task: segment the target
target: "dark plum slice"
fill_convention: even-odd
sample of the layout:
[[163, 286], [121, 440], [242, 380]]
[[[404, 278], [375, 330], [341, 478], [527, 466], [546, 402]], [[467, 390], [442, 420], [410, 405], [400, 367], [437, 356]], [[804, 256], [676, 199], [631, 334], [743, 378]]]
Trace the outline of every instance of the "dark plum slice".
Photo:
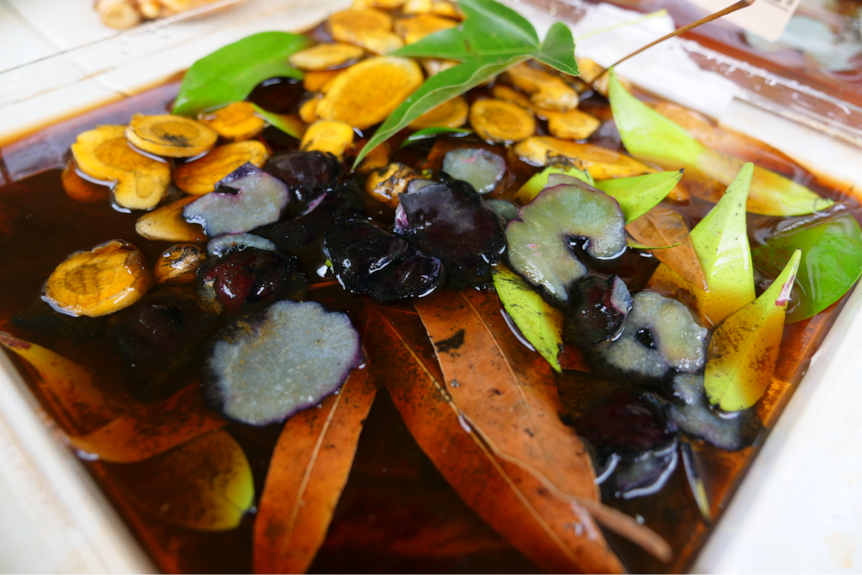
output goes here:
[[14, 314], [11, 321], [16, 327], [42, 334], [60, 336], [75, 339], [84, 339], [104, 334], [107, 316], [94, 317], [80, 316], [72, 316], [58, 312], [46, 302], [40, 298], [22, 310]]
[[457, 148], [446, 153], [443, 160], [442, 170], [453, 179], [467, 182], [480, 194], [486, 194], [492, 192], [506, 173], [506, 162], [502, 157], [482, 148]]
[[257, 314], [236, 318], [220, 331], [208, 346], [201, 382], [204, 399], [208, 406], [228, 419], [252, 425], [261, 426], [281, 421], [299, 411], [316, 405], [327, 396], [338, 390], [353, 369], [362, 363], [360, 337], [345, 313], [328, 311], [318, 302], [279, 301]]
[[643, 291], [634, 296], [632, 309], [624, 323], [622, 334], [616, 339], [599, 343], [589, 355], [596, 370], [621, 381], [643, 384], [661, 384], [667, 382], [675, 372], [696, 373], [702, 370], [705, 364], [708, 330], [697, 323], [690, 311], [684, 304], [653, 292]]
[[567, 178], [568, 183], [547, 188], [521, 209], [518, 220], [510, 222], [507, 227], [508, 257], [513, 269], [533, 285], [542, 289], [551, 300], [563, 304], [568, 302], [570, 290], [575, 283], [587, 275], [587, 268], [576, 256], [574, 249], [578, 244], [586, 255], [596, 260], [612, 260], [622, 255], [626, 248], [625, 218], [616, 199], [574, 178]]
[[251, 247], [232, 249], [220, 258], [210, 260], [197, 269], [199, 291], [206, 301], [219, 301], [228, 312], [237, 312], [245, 305], [284, 299], [301, 300], [305, 293], [305, 278], [298, 270], [298, 260], [294, 257], [278, 252], [266, 251]]
[[665, 409], [669, 419], [684, 432], [701, 439], [721, 449], [735, 451], [752, 445], [762, 429], [762, 424], [755, 407], [736, 412], [723, 412], [710, 406], [704, 391], [704, 377], [700, 375], [679, 374], [671, 381], [675, 401], [665, 403]]
[[223, 178], [216, 186], [216, 190], [183, 207], [183, 216], [186, 221], [202, 225], [207, 235], [212, 238], [225, 234], [243, 233], [278, 220], [290, 197], [287, 186], [278, 179], [248, 163]]
[[402, 235], [411, 243], [423, 251], [440, 259], [445, 265], [451, 277], [457, 281], [468, 284], [489, 281], [492, 267], [497, 263], [506, 246], [506, 240], [499, 218], [468, 183], [454, 181], [448, 183], [434, 184], [399, 196], [400, 203], [396, 213], [395, 233]]
[[632, 307], [633, 300], [626, 285], [619, 277], [612, 275], [605, 279], [594, 277], [588, 277], [574, 285], [570, 298], [573, 307], [566, 315], [563, 333], [564, 340], [580, 347], [588, 347], [608, 339], [612, 339], [621, 333], [626, 318]]
[[[316, 151], [307, 152], [281, 152], [272, 156], [263, 169], [283, 182], [288, 186], [291, 194], [296, 200], [296, 205], [303, 207], [323, 194], [332, 190], [338, 185], [341, 175], [341, 164], [333, 154]], [[294, 210], [295, 214], [300, 208]]]
[[240, 249], [252, 247], [265, 251], [277, 251], [277, 246], [272, 242], [259, 236], [245, 233], [227, 234], [218, 237], [208, 242], [207, 247], [207, 256], [210, 258], [216, 258], [224, 255], [229, 251], [235, 249]]
[[621, 458], [617, 460], [613, 468], [608, 468], [601, 476], [601, 488], [604, 498], [611, 496], [618, 499], [630, 499], [652, 495], [661, 491], [677, 467], [679, 460], [679, 455], [676, 441], [661, 451], [648, 451], [635, 458]]
[[344, 288], [352, 292], [368, 295], [380, 301], [387, 301], [409, 297], [418, 297], [426, 295], [440, 285], [443, 279], [441, 263], [439, 259], [426, 255], [399, 237], [388, 233], [368, 221], [353, 221], [335, 224], [325, 233], [324, 250], [331, 262], [337, 278]]
[[194, 294], [178, 287], [165, 287], [149, 292], [140, 301], [111, 317], [106, 333], [108, 338], [131, 366], [130, 392], [141, 401], [151, 401], [166, 397], [195, 378], [194, 369], [200, 356], [200, 346], [208, 338], [218, 314], [214, 308], [201, 303]]

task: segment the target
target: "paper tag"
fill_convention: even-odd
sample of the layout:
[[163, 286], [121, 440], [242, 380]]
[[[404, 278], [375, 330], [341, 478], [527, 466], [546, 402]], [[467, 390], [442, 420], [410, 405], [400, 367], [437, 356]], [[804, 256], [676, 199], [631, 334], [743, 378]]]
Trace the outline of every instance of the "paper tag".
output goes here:
[[[777, 42], [802, 0], [756, 0], [751, 6], [741, 9], [722, 18], [768, 41]], [[688, 0], [693, 4], [712, 13], [716, 12], [735, 3], [733, 0]]]

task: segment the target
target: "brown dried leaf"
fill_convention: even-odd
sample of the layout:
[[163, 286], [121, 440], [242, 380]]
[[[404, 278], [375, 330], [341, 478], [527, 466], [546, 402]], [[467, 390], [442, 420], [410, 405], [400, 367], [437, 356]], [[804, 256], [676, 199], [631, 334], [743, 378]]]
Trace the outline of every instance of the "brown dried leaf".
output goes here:
[[337, 395], [330, 396], [321, 405], [320, 409], [308, 409], [290, 418], [285, 425], [271, 461], [255, 524], [254, 543], [254, 568], [256, 573], [301, 573], [306, 571], [323, 542], [339, 497], [347, 481], [363, 423], [374, 400], [376, 389], [367, 369], [354, 370]]
[[654, 256], [694, 286], [702, 286], [702, 290], [707, 288], [706, 280], [693, 246], [683, 217], [675, 211], [661, 206], [655, 206], [645, 214], [631, 222], [626, 227], [627, 231], [639, 242], [646, 245], [671, 245], [679, 243], [676, 247], [653, 251]]

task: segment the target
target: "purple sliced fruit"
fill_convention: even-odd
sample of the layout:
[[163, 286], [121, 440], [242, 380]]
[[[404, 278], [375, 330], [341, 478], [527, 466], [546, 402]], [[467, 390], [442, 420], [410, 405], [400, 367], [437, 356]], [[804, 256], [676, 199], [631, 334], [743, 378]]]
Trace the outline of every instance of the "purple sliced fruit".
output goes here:
[[368, 295], [380, 301], [387, 301], [410, 297], [422, 297], [435, 289], [443, 282], [442, 265], [439, 259], [426, 255], [400, 238], [388, 233], [368, 221], [353, 221], [335, 224], [325, 233], [324, 250], [331, 263], [337, 278], [344, 288], [352, 292]]
[[589, 347], [602, 341], [615, 338], [621, 333], [626, 317], [631, 310], [633, 300], [625, 283], [618, 276], [612, 275], [605, 279], [594, 277], [588, 277], [575, 284], [570, 295], [572, 307], [566, 315], [563, 330], [563, 340], [579, 347]]
[[505, 160], [500, 156], [482, 148], [457, 148], [446, 153], [443, 160], [442, 171], [449, 175], [453, 179], [467, 182], [480, 194], [486, 194], [492, 192], [505, 175], [507, 169]]
[[206, 301], [218, 301], [228, 312], [237, 312], [246, 305], [263, 303], [281, 299], [301, 300], [305, 294], [305, 277], [298, 271], [299, 263], [297, 258], [278, 252], [266, 251], [251, 247], [229, 249], [222, 257], [208, 261], [197, 270], [199, 292]]
[[354, 368], [363, 362], [359, 335], [345, 313], [328, 311], [318, 302], [279, 301], [271, 305], [258, 314], [236, 318], [217, 334], [208, 347], [201, 382], [203, 396], [207, 405], [228, 419], [252, 425], [261, 426], [281, 421], [302, 410], [317, 405], [327, 396], [338, 390]]
[[690, 311], [684, 304], [653, 292], [643, 291], [634, 296], [632, 309], [625, 320], [622, 333], [617, 339], [600, 342], [588, 355], [597, 371], [617, 380], [641, 384], [661, 384], [667, 382], [675, 372], [686, 373], [699, 373], [705, 365], [708, 330], [697, 323]]
[[677, 467], [679, 460], [678, 443], [676, 439], [663, 450], [645, 452], [636, 457], [620, 457], [612, 469], [605, 470], [600, 477], [603, 498], [613, 497], [619, 499], [632, 499], [656, 494], [663, 489]]
[[316, 151], [307, 152], [281, 152], [272, 156], [263, 169], [283, 182], [288, 186], [291, 194], [296, 200], [296, 205], [303, 207], [323, 194], [332, 190], [338, 185], [341, 175], [341, 164], [333, 154]]
[[185, 206], [183, 216], [187, 222], [201, 224], [209, 237], [247, 232], [257, 227], [272, 223], [278, 220], [290, 197], [287, 186], [278, 179], [247, 162], [220, 181], [214, 191]]
[[418, 190], [400, 195], [399, 206], [396, 212], [395, 233], [403, 236], [422, 251], [438, 258], [444, 263], [450, 275], [456, 282], [469, 284], [489, 281], [492, 267], [497, 263], [506, 247], [506, 240], [499, 218], [469, 184], [457, 181], [426, 186]]
[[277, 251], [277, 246], [272, 242], [259, 236], [244, 233], [238, 234], [226, 234], [210, 240], [207, 245], [207, 257], [212, 258], [221, 257], [231, 250], [251, 247], [266, 251]]
[[616, 200], [610, 196], [572, 177], [570, 182], [545, 189], [528, 204], [521, 208], [518, 220], [510, 222], [506, 229], [509, 261], [513, 269], [552, 300], [564, 305], [569, 299], [569, 292], [575, 283], [587, 275], [587, 268], [576, 255], [574, 250], [576, 246], [593, 260], [613, 260], [622, 255], [626, 248], [625, 218]]

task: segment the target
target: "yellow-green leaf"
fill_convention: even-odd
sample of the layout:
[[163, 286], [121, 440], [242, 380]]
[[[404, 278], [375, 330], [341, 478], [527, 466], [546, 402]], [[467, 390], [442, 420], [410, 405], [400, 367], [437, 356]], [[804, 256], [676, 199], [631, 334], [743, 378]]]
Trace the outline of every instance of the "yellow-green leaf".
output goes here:
[[572, 166], [560, 164], [549, 166], [540, 172], [532, 176], [518, 191], [513, 198], [522, 204], [530, 203], [547, 185], [549, 177], [553, 174], [560, 174], [574, 177], [590, 185], [596, 185], [589, 173], [580, 170]]
[[594, 186], [616, 199], [626, 219], [626, 223], [630, 223], [647, 212], [663, 200], [679, 181], [683, 175], [681, 171], [661, 172], [638, 176], [597, 181]]
[[714, 333], [710, 343], [705, 374], [705, 386], [710, 402], [725, 411], [738, 411], [753, 406], [767, 389], [775, 369], [782, 338], [787, 304], [801, 258], [801, 250], [797, 250], [775, 282], [755, 301], [747, 305], [727, 319]]
[[557, 372], [562, 372], [558, 357], [562, 343], [562, 313], [545, 302], [543, 298], [519, 276], [501, 264], [495, 270], [493, 276], [494, 285], [506, 311], [523, 335], [535, 349]]
[[[745, 161], [710, 149], [698, 142], [683, 128], [650, 108], [626, 91], [611, 70], [610, 74], [609, 95], [615, 122], [626, 150], [636, 158], [652, 162], [666, 169], [695, 168], [707, 176], [725, 185], [731, 184], [732, 178], [742, 167]], [[832, 200], [822, 198], [809, 189], [771, 171], [755, 166], [746, 211], [759, 214], [781, 216], [801, 215], [824, 209], [833, 204]]]
[[283, 132], [297, 139], [301, 139], [305, 132], [306, 126], [297, 115], [280, 114], [266, 110], [255, 104], [252, 104], [256, 114], [263, 118], [268, 123]]

